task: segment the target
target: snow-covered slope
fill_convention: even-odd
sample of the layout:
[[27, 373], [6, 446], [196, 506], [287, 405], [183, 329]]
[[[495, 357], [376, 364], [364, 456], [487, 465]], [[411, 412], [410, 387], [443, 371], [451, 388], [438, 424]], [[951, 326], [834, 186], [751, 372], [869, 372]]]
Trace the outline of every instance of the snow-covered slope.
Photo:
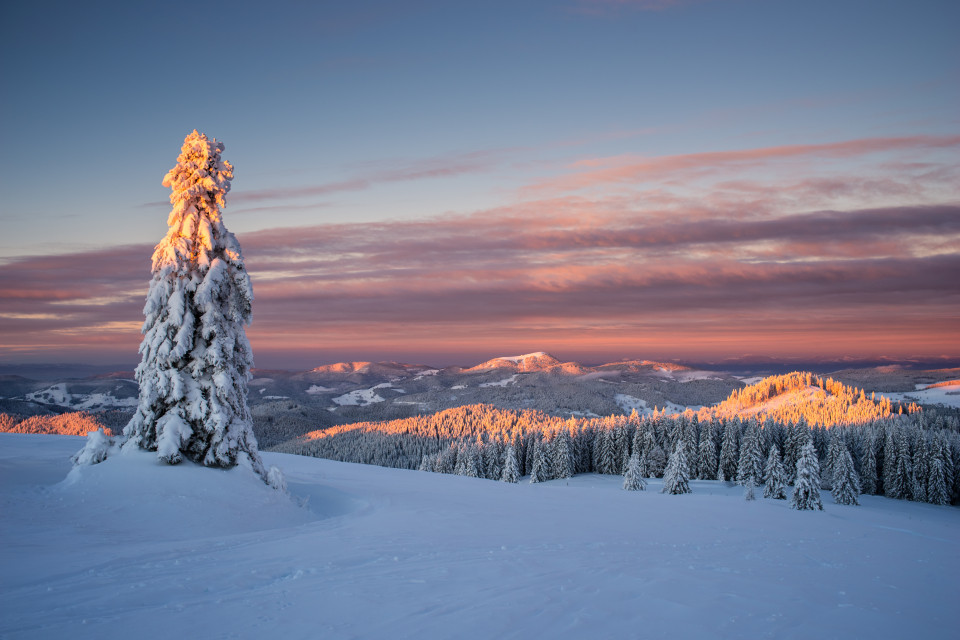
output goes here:
[[882, 392], [882, 395], [889, 398], [893, 401], [904, 402], [915, 402], [925, 404], [938, 404], [951, 407], [960, 408], [960, 380], [952, 380], [928, 385], [919, 383], [915, 392]]
[[692, 482], [694, 494], [663, 496], [656, 480], [642, 493], [621, 491], [618, 477], [586, 475], [563, 481], [520, 485], [271, 454], [264, 459], [285, 469], [292, 493], [308, 505], [297, 507], [253, 480], [245, 471], [158, 466], [150, 455], [115, 458], [66, 482], [69, 455], [83, 442], [80, 438], [0, 434], [0, 588], [3, 592], [0, 634], [3, 638], [232, 637], [325, 638], [624, 638], [954, 638], [960, 619], [953, 588], [960, 571], [960, 509], [863, 496], [859, 507], [837, 506], [824, 494], [825, 512], [792, 512], [784, 501], [743, 501], [740, 489], [713, 482]]

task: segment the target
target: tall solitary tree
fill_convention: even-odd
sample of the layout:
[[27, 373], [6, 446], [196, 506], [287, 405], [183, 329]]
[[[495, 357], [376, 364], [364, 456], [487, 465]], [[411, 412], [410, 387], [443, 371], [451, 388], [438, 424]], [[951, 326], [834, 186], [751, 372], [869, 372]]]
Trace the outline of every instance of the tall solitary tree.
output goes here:
[[233, 178], [233, 167], [221, 158], [223, 144], [195, 131], [187, 136], [175, 167], [166, 174], [162, 184], [172, 189], [168, 232], [155, 249], [152, 260], [152, 276], [144, 312], [143, 339], [140, 347], [141, 361], [135, 373], [140, 387], [137, 411], [124, 430], [125, 445], [156, 452], [160, 460], [175, 465], [185, 458], [207, 466], [232, 467], [245, 455], [255, 471], [267, 479], [259, 454], [247, 401], [247, 385], [253, 363], [252, 352], [243, 327], [251, 322], [252, 289], [237, 239], [222, 223], [222, 209]]

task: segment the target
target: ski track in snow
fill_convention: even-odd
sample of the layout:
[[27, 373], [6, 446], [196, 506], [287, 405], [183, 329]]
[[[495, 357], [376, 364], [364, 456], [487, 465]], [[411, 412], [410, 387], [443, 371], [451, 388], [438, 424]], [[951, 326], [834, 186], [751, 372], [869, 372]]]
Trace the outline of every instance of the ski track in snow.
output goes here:
[[0, 638], [35, 638], [192, 637], [369, 638], [626, 638], [954, 638], [960, 619], [953, 592], [960, 566], [960, 509], [864, 496], [860, 507], [839, 506], [824, 492], [825, 512], [796, 512], [783, 501], [743, 501], [742, 488], [694, 480], [692, 495], [659, 495], [660, 481], [651, 480], [645, 492], [622, 492], [618, 476], [582, 475], [569, 480], [520, 485], [266, 453], [265, 462], [284, 468], [292, 495], [308, 504], [299, 508], [257, 482], [248, 472], [160, 466], [147, 454], [124, 455], [83, 471], [78, 482], [58, 484], [69, 472], [68, 456], [81, 446], [82, 438], [0, 433], [0, 586], [4, 593]]

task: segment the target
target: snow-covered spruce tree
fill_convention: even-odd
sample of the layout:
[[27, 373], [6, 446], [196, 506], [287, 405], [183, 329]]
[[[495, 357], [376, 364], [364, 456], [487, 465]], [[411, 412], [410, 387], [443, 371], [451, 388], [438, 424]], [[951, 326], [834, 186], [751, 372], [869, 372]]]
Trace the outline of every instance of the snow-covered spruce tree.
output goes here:
[[599, 448], [595, 452], [595, 466], [598, 473], [605, 474], [615, 474], [619, 475], [618, 466], [619, 459], [622, 454], [618, 447], [618, 439], [615, 430], [611, 429], [607, 429], [598, 433]]
[[565, 479], [574, 476], [574, 461], [572, 453], [572, 442], [568, 432], [562, 428], [556, 435], [550, 444], [552, 449], [552, 465], [553, 477], [559, 479]]
[[532, 468], [530, 476], [530, 483], [536, 483], [543, 482], [552, 479], [552, 471], [548, 454], [548, 449], [550, 445], [548, 442], [538, 438], [534, 444], [534, 450]]
[[646, 462], [645, 467], [647, 471], [644, 477], [663, 477], [668, 461], [667, 455], [659, 445], [655, 445], [646, 456]]
[[761, 435], [759, 426], [755, 420], [751, 420], [744, 434], [740, 449], [736, 480], [738, 484], [745, 485], [749, 479], [755, 487], [758, 483], [763, 471], [762, 447], [760, 440]]
[[612, 464], [611, 473], [621, 475], [625, 469], [625, 465], [629, 459], [629, 439], [625, 426], [619, 425], [613, 429], [612, 452], [613, 457]]
[[903, 429], [896, 426], [893, 431], [892, 442], [888, 440], [888, 445], [893, 451], [893, 463], [889, 466], [890, 471], [884, 481], [885, 494], [889, 497], [900, 499], [911, 499], [910, 486], [912, 474], [911, 464], [912, 460], [909, 443]]
[[682, 494], [691, 492], [689, 485], [689, 470], [685, 452], [685, 446], [681, 440], [669, 458], [666, 470], [663, 477], [663, 486], [661, 492], [671, 494]]
[[927, 488], [929, 473], [929, 459], [928, 444], [922, 431], [918, 428], [914, 436], [914, 451], [912, 461], [911, 475], [910, 484], [912, 499], [918, 501], [927, 502]]
[[172, 189], [168, 233], [155, 249], [152, 260], [152, 276], [144, 312], [143, 339], [140, 347], [141, 361], [135, 372], [139, 385], [139, 404], [133, 417], [124, 430], [125, 445], [156, 452], [160, 460], [175, 465], [185, 458], [210, 467], [233, 467], [245, 456], [255, 471], [266, 480], [267, 476], [259, 455], [247, 401], [247, 384], [253, 364], [252, 352], [243, 327], [251, 322], [252, 289], [237, 239], [223, 224], [221, 212], [233, 177], [233, 167], [221, 158], [223, 144], [195, 131], [186, 137], [176, 165], [163, 179], [163, 185]]
[[790, 498], [790, 507], [799, 510], [823, 510], [820, 494], [820, 471], [819, 460], [812, 441], [808, 439], [801, 449], [797, 467], [796, 478], [793, 491]]
[[930, 461], [930, 473], [928, 482], [927, 497], [928, 502], [939, 505], [944, 505], [949, 504], [949, 496], [946, 479], [947, 478], [944, 449], [939, 442], [937, 449]]
[[713, 427], [711, 423], [706, 423], [700, 435], [700, 439], [698, 449], [698, 479], [711, 480], [716, 479], [718, 460], [715, 443], [713, 437]]
[[781, 499], [786, 499], [785, 487], [787, 483], [787, 478], [785, 470], [780, 458], [780, 452], [775, 444], [771, 449], [765, 467], [765, 472], [764, 498]]
[[842, 441], [838, 447], [833, 469], [832, 492], [835, 503], [845, 505], [859, 505], [858, 497], [861, 491], [860, 482], [854, 467], [851, 455]]
[[827, 455], [822, 469], [821, 480], [823, 489], [832, 489], [832, 483], [838, 461], [841, 455], [841, 450], [846, 448], [841, 435], [834, 433], [830, 439], [827, 451]]
[[502, 475], [500, 479], [504, 482], [513, 483], [518, 483], [520, 479], [519, 466], [516, 453], [512, 445], [508, 445], [505, 451]]
[[418, 471], [432, 471], [436, 460], [436, 455], [423, 454], [421, 458], [421, 462], [417, 468]]
[[873, 435], [868, 435], [863, 444], [863, 453], [861, 459], [861, 469], [862, 493], [869, 495], [875, 495], [878, 491], [878, 474], [874, 440]]
[[630, 458], [624, 473], [623, 490], [636, 491], [645, 489], [645, 483], [642, 477], [640, 459], [638, 453], [634, 452]]
[[799, 461], [801, 450], [806, 441], [810, 436], [810, 430], [806, 423], [805, 419], [801, 416], [797, 424], [792, 426], [789, 430], [783, 453], [784, 461], [784, 468], [787, 474], [788, 484], [794, 484], [796, 477], [797, 462]]
[[719, 466], [717, 475], [719, 479], [728, 481], [735, 478], [738, 465], [739, 450], [738, 443], [738, 430], [737, 423], [731, 420], [726, 423], [724, 428], [721, 447]]

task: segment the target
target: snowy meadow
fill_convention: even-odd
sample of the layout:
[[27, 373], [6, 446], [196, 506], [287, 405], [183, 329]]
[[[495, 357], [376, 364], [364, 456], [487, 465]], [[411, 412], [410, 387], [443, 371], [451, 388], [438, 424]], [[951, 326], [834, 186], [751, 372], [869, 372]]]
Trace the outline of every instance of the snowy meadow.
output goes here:
[[83, 445], [79, 437], [0, 434], [0, 523], [3, 602], [0, 635], [5, 638], [115, 638], [135, 631], [139, 637], [440, 638], [448, 637], [895, 638], [954, 638], [960, 622], [953, 591], [960, 571], [960, 509], [863, 495], [859, 507], [838, 505], [823, 491], [824, 511], [795, 511], [784, 500], [743, 500], [743, 488], [714, 481], [691, 481], [692, 494], [664, 495], [656, 478], [641, 492], [622, 491], [620, 476], [589, 474], [535, 484], [516, 484], [270, 453], [263, 460], [285, 471], [291, 498], [269, 488], [249, 469], [214, 470], [185, 462], [175, 468], [158, 463], [154, 454], [132, 451], [71, 472], [69, 456]]

